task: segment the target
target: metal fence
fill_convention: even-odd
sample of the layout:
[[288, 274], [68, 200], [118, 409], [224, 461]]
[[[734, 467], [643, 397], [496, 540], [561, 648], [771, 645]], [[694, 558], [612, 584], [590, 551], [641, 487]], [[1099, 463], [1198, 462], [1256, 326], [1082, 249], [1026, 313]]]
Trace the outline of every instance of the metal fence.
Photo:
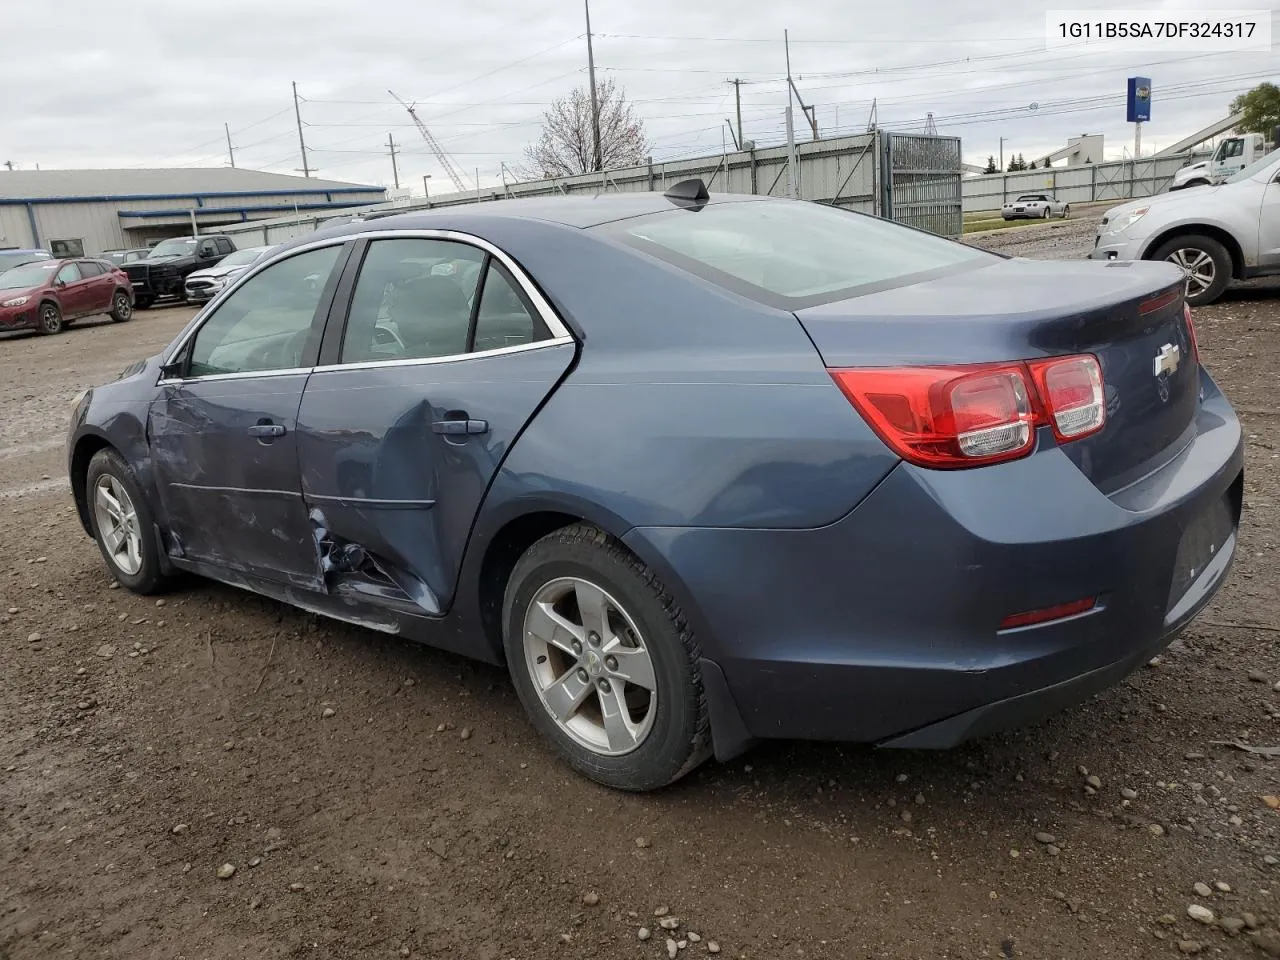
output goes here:
[[1191, 155], [1179, 155], [1135, 161], [1127, 160], [1070, 167], [977, 176], [961, 180], [964, 212], [996, 210], [1007, 200], [1022, 194], [1046, 192], [1065, 202], [1079, 204], [1098, 201], [1117, 201], [1155, 195], [1166, 191], [1175, 173], [1185, 165], [1207, 157], [1207, 152]]
[[[796, 143], [799, 197], [894, 219], [948, 236], [960, 236], [960, 139], [874, 132], [866, 134]], [[645, 165], [568, 177], [511, 184], [405, 203], [401, 201], [350, 209], [344, 217], [394, 209], [421, 210], [523, 197], [614, 192], [661, 192], [682, 179], [701, 178], [712, 192], [788, 196], [787, 148], [783, 146], [757, 150], [728, 152], [687, 160]], [[334, 218], [299, 216], [253, 222], [226, 228], [240, 246], [278, 243], [308, 233]]]
[[880, 136], [884, 156], [880, 167], [885, 171], [883, 208], [893, 220], [945, 236], [959, 237], [963, 226], [960, 170], [961, 162], [961, 141], [957, 138], [894, 133]]

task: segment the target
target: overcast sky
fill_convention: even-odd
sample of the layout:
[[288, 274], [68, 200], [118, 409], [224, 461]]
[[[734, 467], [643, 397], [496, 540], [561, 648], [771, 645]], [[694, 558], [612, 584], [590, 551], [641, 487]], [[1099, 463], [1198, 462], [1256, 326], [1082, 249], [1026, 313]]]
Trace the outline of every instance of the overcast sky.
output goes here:
[[[301, 167], [290, 82], [297, 81], [310, 162], [324, 178], [390, 185], [387, 133], [398, 141], [402, 182], [420, 194], [425, 173], [435, 194], [453, 189], [389, 90], [418, 102], [420, 115], [469, 179], [497, 183], [501, 164], [518, 162], [550, 100], [586, 81], [585, 24], [580, 0], [468, 0], [462, 3], [386, 0], [334, 3], [317, 0], [133, 0], [123, 5], [93, 0], [59, 0], [55, 11], [31, 0], [1, 0], [6, 43], [0, 74], [0, 159], [20, 168], [214, 166], [227, 162], [223, 123], [230, 124], [237, 165], [287, 173]], [[1280, 73], [1276, 52], [1210, 54], [1179, 50], [1147, 55], [1045, 49], [1045, 10], [1063, 7], [1104, 10], [1119, 5], [1105, 0], [811, 0], [785, 4], [772, 0], [591, 0], [597, 71], [618, 80], [643, 116], [655, 160], [718, 153], [735, 104], [729, 78], [740, 77], [745, 136], [764, 146], [784, 140], [784, 29], [790, 30], [792, 71], [803, 97], [815, 104], [821, 134], [864, 129], [873, 97], [882, 126], [919, 130], [931, 111], [940, 133], [962, 136], [966, 160], [983, 163], [1005, 137], [1005, 154], [1043, 155], [1079, 132], [1104, 133], [1109, 158], [1132, 146], [1133, 130], [1124, 120], [1125, 77], [1138, 73], [1153, 78], [1153, 120], [1143, 128], [1144, 154], [1223, 116], [1232, 96]], [[1270, 6], [1276, 0], [1126, 0], [1125, 8], [1198, 10]]]

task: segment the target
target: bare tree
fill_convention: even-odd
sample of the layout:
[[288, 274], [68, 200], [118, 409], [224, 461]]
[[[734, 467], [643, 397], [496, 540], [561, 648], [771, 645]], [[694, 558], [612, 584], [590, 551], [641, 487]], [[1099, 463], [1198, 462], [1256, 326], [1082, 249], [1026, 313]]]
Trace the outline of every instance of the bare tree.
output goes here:
[[[590, 94], [585, 88], [577, 87], [567, 96], [555, 100], [544, 115], [542, 131], [537, 142], [525, 148], [525, 173], [530, 177], [552, 178], [594, 171], [594, 142]], [[600, 133], [600, 153], [604, 169], [612, 169], [644, 163], [648, 147], [643, 123], [611, 77], [598, 86]]]

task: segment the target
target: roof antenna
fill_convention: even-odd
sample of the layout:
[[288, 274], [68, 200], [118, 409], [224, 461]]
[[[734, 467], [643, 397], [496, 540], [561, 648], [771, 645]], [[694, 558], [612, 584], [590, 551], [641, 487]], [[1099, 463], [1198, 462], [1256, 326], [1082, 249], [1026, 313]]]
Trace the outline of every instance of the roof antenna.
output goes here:
[[705, 183], [699, 178], [690, 178], [675, 183], [664, 192], [665, 197], [680, 206], [698, 210], [705, 206], [710, 197], [709, 191]]

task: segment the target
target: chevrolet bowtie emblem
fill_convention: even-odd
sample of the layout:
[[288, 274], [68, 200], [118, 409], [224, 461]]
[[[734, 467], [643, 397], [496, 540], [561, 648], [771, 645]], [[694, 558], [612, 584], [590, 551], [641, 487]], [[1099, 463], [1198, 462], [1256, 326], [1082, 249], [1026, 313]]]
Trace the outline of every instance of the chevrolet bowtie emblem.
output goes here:
[[1153, 362], [1153, 375], [1157, 378], [1163, 375], [1171, 375], [1176, 371], [1180, 363], [1180, 348], [1176, 345], [1165, 343], [1157, 353]]

